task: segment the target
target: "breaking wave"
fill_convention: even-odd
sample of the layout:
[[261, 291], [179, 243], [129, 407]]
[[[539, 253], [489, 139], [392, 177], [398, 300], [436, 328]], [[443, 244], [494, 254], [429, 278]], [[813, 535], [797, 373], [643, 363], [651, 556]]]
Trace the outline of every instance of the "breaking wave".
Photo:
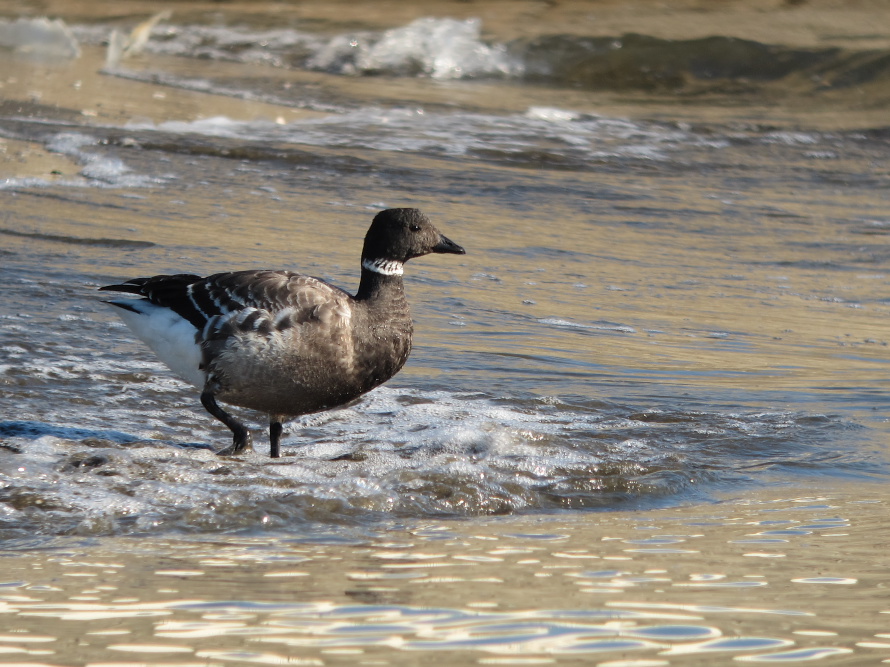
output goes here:
[[[147, 52], [206, 59], [265, 64], [276, 67], [322, 71], [340, 75], [365, 76], [427, 77], [440, 80], [455, 79], [500, 78], [539, 84], [609, 90], [636, 90], [652, 92], [703, 92], [744, 93], [777, 81], [813, 92], [873, 84], [884, 86], [890, 85], [890, 53], [879, 50], [853, 50], [834, 47], [802, 48], [717, 35], [701, 39], [672, 40], [631, 33], [613, 36], [541, 35], [502, 43], [484, 40], [480, 20], [425, 17], [403, 26], [381, 31], [364, 30], [325, 36], [292, 29], [252, 30], [244, 27], [161, 24], [154, 28], [151, 39], [143, 45]], [[84, 43], [100, 44], [109, 41], [108, 28], [101, 26], [73, 26], [73, 33]]]

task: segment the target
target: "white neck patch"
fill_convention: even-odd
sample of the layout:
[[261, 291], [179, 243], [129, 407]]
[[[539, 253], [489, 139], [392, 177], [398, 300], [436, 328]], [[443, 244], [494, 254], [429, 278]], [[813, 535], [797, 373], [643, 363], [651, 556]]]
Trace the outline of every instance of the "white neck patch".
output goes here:
[[368, 270], [383, 275], [390, 276], [403, 275], [403, 263], [398, 261], [381, 259], [373, 260], [364, 259], [362, 262], [362, 267]]

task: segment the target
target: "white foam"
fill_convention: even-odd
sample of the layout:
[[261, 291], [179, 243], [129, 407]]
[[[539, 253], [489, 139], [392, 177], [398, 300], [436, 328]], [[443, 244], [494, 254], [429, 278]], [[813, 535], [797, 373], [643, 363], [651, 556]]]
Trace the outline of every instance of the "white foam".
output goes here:
[[78, 132], [63, 132], [50, 137], [46, 144], [46, 150], [69, 156], [83, 166], [79, 178], [69, 178], [49, 179], [29, 177], [25, 178], [7, 178], [0, 182], [0, 190], [53, 185], [71, 187], [87, 187], [91, 186], [110, 187], [142, 187], [163, 181], [161, 179], [137, 174], [120, 159], [87, 150], [84, 148], [98, 145], [100, 140], [90, 135]]
[[629, 326], [617, 324], [589, 324], [581, 323], [554, 317], [542, 318], [538, 320], [539, 323], [554, 326], [570, 328], [603, 330], [610, 331], [616, 331], [624, 333], [636, 333], [635, 329]]
[[578, 113], [568, 110], [552, 107], [530, 107], [525, 114], [529, 119], [541, 120], [553, 122], [564, 122], [577, 120], [581, 117]]
[[79, 44], [69, 27], [60, 19], [51, 20], [47, 18], [22, 18], [11, 21], [0, 20], [0, 48], [12, 50], [16, 55], [40, 59], [74, 59], [80, 56]]
[[534, 108], [525, 113], [504, 116], [491, 114], [431, 112], [420, 109], [366, 107], [317, 118], [303, 119], [284, 124], [267, 121], [237, 121], [221, 116], [189, 122], [170, 121], [155, 125], [149, 122], [129, 123], [127, 127], [134, 130], [157, 129], [165, 132], [332, 147], [343, 146], [389, 151], [430, 153], [459, 156], [478, 153], [494, 160], [499, 153], [505, 160], [515, 156], [553, 152], [557, 155], [587, 160], [617, 157], [650, 160], [666, 160], [674, 147], [687, 148], [698, 140], [683, 131], [658, 125], [582, 115], [569, 110]]
[[435, 79], [454, 79], [484, 76], [516, 74], [520, 69], [519, 65], [511, 60], [502, 45], [489, 46], [481, 41], [481, 22], [477, 19], [460, 20], [433, 18], [420, 18], [406, 26], [386, 31], [378, 41], [364, 51], [360, 51], [355, 61], [355, 68], [361, 72], [411, 73], [416, 70]]
[[[377, 73], [449, 79], [519, 76], [523, 70], [522, 63], [508, 53], [506, 44], [484, 42], [481, 37], [481, 22], [475, 18], [462, 20], [424, 16], [407, 25], [380, 32], [368, 31], [347, 33], [326, 37], [287, 28], [261, 31], [246, 28], [193, 25], [180, 26], [167, 24], [154, 28], [154, 35], [162, 35], [163, 39], [150, 39], [139, 44], [146, 52], [200, 58], [262, 64], [277, 67], [293, 67], [295, 53], [310, 53], [303, 65], [307, 68], [348, 75]], [[107, 29], [91, 26], [76, 26], [75, 33], [82, 41], [99, 44], [109, 41]], [[121, 34], [111, 39], [116, 54], [122, 54], [127, 40]], [[115, 69], [117, 58], [111, 57], [108, 65]]]
[[236, 121], [224, 116], [215, 116], [208, 118], [191, 121], [166, 121], [156, 125], [152, 122], [143, 120], [130, 121], [125, 124], [125, 128], [133, 130], [156, 129], [161, 131], [179, 134], [187, 134], [192, 133], [207, 136], [230, 138], [245, 138], [256, 135], [265, 125], [275, 125], [262, 121], [252, 122]]
[[819, 142], [819, 137], [811, 133], [787, 131], [777, 131], [766, 134], [763, 139], [764, 143], [777, 143], [791, 146], [798, 145], [812, 145]]
[[[380, 387], [353, 406], [295, 420], [287, 425], [283, 460], [268, 466], [266, 439], [254, 424], [256, 452], [222, 463], [210, 449], [172, 447], [157, 439], [162, 433], [178, 442], [203, 441], [221, 448], [231, 435], [202, 411], [195, 394], [172, 384], [178, 393], [154, 397], [163, 375], [131, 387], [113, 388], [98, 398], [102, 413], [64, 400], [48, 406], [46, 421], [27, 424], [20, 435], [6, 432], [4, 440], [22, 452], [0, 449], [0, 458], [14, 457], [15, 466], [0, 466], [0, 483], [10, 488], [26, 488], [33, 497], [66, 507], [65, 516], [14, 510], [12, 521], [50, 532], [71, 530], [71, 521], [87, 532], [111, 533], [135, 530], [224, 530], [256, 527], [262, 516], [275, 516], [273, 527], [289, 528], [300, 523], [372, 516], [379, 511], [431, 517], [445, 513], [472, 514], [560, 506], [588, 506], [615, 502], [614, 493], [637, 495], [668, 492], [692, 478], [706, 480], [715, 463], [712, 448], [697, 445], [703, 433], [719, 433], [725, 454], [717, 466], [732, 466], [735, 456], [750, 457], [750, 443], [762, 435], [774, 437], [777, 426], [788, 424], [790, 445], [799, 439], [809, 451], [810, 436], [792, 433], [803, 426], [792, 414], [683, 414], [679, 421], [669, 412], [659, 421], [657, 409], [644, 411], [656, 420], [640, 419], [636, 410], [620, 406], [572, 404], [550, 398], [501, 400], [479, 394]], [[104, 376], [93, 383], [97, 389], [107, 385], [117, 373], [150, 365], [117, 355], [98, 364], [91, 357], [83, 365]], [[125, 444], [105, 447], [82, 439], [93, 436]], [[141, 492], [134, 497], [121, 490], [138, 480]], [[153, 438], [153, 442], [127, 443], [136, 437]]]

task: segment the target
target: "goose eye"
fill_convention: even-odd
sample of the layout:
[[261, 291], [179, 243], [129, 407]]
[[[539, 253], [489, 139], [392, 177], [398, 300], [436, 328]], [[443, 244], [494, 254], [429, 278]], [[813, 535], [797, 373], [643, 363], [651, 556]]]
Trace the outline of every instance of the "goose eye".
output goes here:
[[421, 227], [414, 223], [409, 224], [409, 229], [413, 232], [415, 232], [420, 231]]

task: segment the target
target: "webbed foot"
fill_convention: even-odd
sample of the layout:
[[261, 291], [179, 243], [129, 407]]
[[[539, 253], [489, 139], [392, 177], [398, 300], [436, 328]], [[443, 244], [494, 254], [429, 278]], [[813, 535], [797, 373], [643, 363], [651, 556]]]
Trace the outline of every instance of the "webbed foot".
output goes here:
[[237, 455], [252, 447], [252, 438], [248, 429], [239, 421], [230, 415], [218, 405], [212, 392], [205, 390], [201, 395], [201, 402], [207, 411], [227, 426], [233, 432], [233, 441], [232, 445], [221, 450], [217, 454], [221, 456], [230, 456]]
[[233, 439], [233, 443], [229, 446], [215, 453], [219, 456], [233, 456], [241, 454], [247, 450], [252, 449], [252, 437], [248, 429], [244, 428], [242, 432], [234, 432]]

